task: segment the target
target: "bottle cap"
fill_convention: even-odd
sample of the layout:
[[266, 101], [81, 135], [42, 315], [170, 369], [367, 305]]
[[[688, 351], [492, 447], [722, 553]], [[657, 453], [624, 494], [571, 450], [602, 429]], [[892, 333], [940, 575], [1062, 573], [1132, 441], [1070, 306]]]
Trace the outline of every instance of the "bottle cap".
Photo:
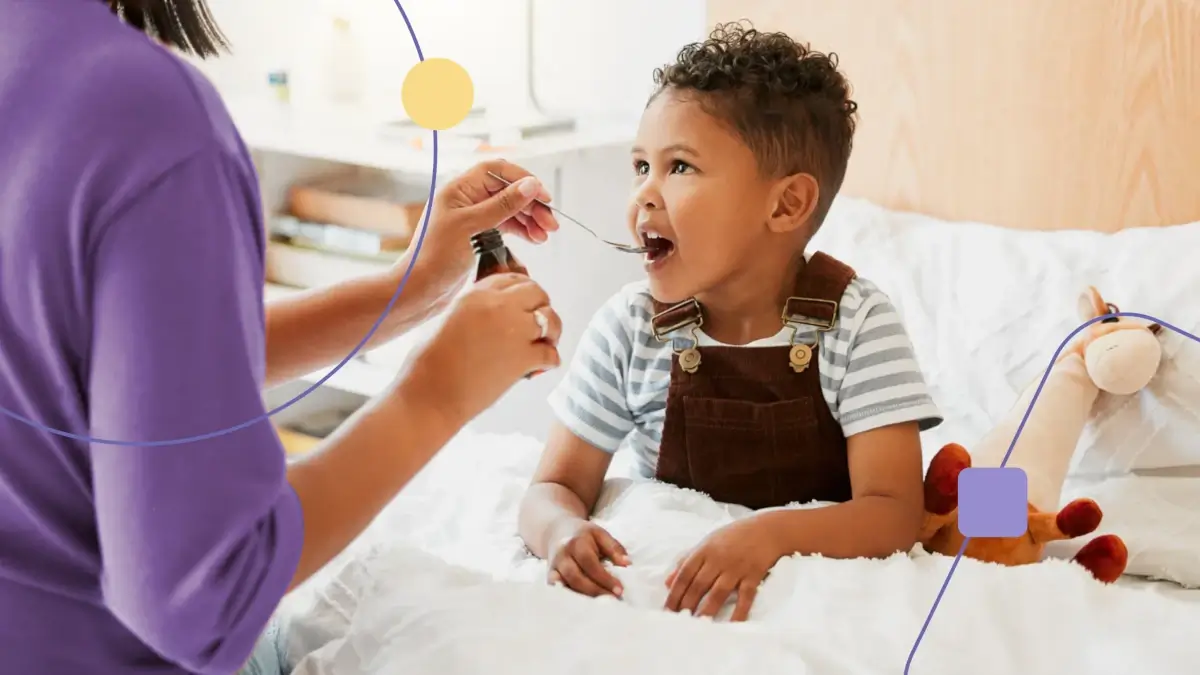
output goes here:
[[471, 242], [473, 250], [477, 254], [502, 248], [504, 244], [502, 236], [498, 229], [490, 229], [476, 234], [471, 237]]

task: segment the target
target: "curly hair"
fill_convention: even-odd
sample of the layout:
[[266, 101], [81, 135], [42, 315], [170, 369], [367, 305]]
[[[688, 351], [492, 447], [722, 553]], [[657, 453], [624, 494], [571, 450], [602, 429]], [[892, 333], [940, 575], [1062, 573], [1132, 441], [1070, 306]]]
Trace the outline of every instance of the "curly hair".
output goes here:
[[667, 89], [677, 94], [693, 96], [708, 114], [730, 127], [754, 153], [762, 173], [773, 178], [805, 172], [814, 176], [820, 187], [813, 223], [820, 225], [844, 179], [856, 124], [857, 103], [850, 99], [851, 88], [847, 79], [838, 71], [836, 54], [821, 54], [781, 33], [764, 33], [734, 23], [718, 25], [706, 41], [686, 45], [678, 54], [674, 63], [654, 70], [655, 91], [650, 101]]

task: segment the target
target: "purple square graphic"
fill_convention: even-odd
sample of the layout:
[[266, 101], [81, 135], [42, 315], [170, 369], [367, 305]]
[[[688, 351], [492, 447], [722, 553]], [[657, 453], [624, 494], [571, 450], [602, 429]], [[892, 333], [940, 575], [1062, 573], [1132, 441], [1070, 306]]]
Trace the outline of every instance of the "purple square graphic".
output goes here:
[[1027, 477], [1023, 470], [1016, 468], [968, 468], [961, 472], [958, 479], [958, 529], [964, 537], [1016, 537], [1026, 533], [1028, 525], [1028, 486]]

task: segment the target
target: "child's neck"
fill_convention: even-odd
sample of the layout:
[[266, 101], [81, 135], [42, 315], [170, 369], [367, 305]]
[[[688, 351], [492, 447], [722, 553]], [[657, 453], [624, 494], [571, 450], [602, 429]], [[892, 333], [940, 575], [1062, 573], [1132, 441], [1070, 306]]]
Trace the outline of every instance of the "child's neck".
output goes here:
[[746, 267], [744, 274], [730, 279], [716, 289], [696, 295], [704, 311], [703, 331], [715, 341], [732, 345], [742, 345], [776, 335], [783, 328], [781, 313], [788, 297], [792, 295], [796, 277], [806, 264], [803, 254], [777, 265], [760, 264]]

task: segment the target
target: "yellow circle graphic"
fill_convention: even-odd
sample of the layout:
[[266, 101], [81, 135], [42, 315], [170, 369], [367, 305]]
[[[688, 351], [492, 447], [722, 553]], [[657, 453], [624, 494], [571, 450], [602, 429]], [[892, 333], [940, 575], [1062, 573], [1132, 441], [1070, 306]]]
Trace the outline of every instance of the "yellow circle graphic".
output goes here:
[[451, 128], [462, 122], [471, 110], [474, 100], [474, 89], [472, 80], [464, 68], [453, 60], [442, 58], [430, 58], [418, 63], [407, 73], [402, 86], [402, 105], [415, 124], [427, 129], [441, 131]]

